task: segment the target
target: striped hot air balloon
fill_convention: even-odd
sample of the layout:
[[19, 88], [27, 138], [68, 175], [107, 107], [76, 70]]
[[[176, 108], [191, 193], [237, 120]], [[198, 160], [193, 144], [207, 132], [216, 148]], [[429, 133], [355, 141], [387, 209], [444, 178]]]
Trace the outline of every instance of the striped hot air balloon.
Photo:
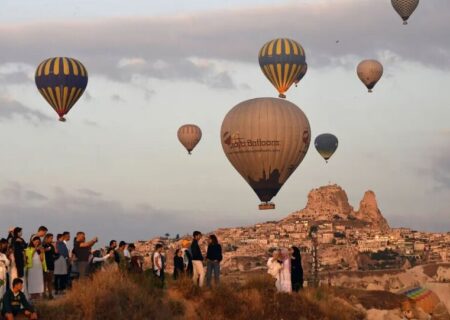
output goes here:
[[201, 139], [202, 135], [202, 133], [201, 129], [197, 126], [193, 124], [187, 124], [180, 127], [177, 133], [178, 138], [182, 145], [185, 147], [190, 155], [192, 151]]
[[402, 290], [398, 293], [402, 294], [408, 297], [413, 302], [416, 307], [421, 308], [424, 312], [428, 313], [432, 313], [435, 307], [439, 304], [440, 300], [436, 294], [428, 288], [418, 286], [416, 287], [412, 287]]
[[274, 209], [275, 205], [269, 201], [276, 195], [287, 180], [300, 164], [306, 155], [310, 142], [310, 127], [308, 119], [301, 109], [291, 102], [282, 99], [272, 98], [257, 98], [241, 102], [230, 110], [223, 121], [221, 129], [221, 140], [224, 153], [233, 166], [252, 188], [262, 202], [258, 208], [262, 209]]
[[305, 63], [305, 53], [303, 47], [297, 42], [293, 40], [285, 38], [279, 38], [270, 41], [263, 45], [259, 52], [259, 63], [262, 71], [267, 78], [279, 92], [279, 97], [286, 98], [285, 93], [296, 80], [301, 72], [302, 67]]
[[295, 80], [295, 85], [297, 88], [297, 85], [303, 78], [306, 74], [308, 69], [308, 66], [306, 62], [302, 67], [300, 72]]
[[35, 78], [36, 85], [40, 93], [57, 113], [60, 121], [65, 121], [64, 116], [67, 114], [84, 92], [88, 82], [88, 74], [86, 69], [82, 63], [75, 59], [64, 57], [56, 57], [47, 59], [40, 63], [36, 71]]

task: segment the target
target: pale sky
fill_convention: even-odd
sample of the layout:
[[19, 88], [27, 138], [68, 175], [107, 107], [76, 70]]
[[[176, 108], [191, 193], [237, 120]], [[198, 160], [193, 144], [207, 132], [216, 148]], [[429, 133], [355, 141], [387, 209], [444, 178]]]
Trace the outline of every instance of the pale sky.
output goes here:
[[[351, 204], [357, 209], [364, 192], [369, 189], [375, 192], [382, 212], [392, 226], [407, 226], [422, 230], [450, 231], [450, 73], [450, 2], [446, 0], [422, 1], [407, 26], [403, 26], [388, 0], [259, 1], [109, 0], [23, 0], [2, 2], [0, 13], [0, 141], [0, 218], [4, 229], [11, 225], [22, 225], [27, 232], [43, 223], [56, 233], [68, 229], [72, 231], [85, 230], [89, 236], [98, 234], [104, 244], [111, 238], [128, 240], [145, 239], [168, 232], [184, 234], [195, 229], [209, 231], [219, 227], [241, 225], [281, 218], [305, 206], [308, 191], [331, 181], [340, 185], [347, 191]], [[327, 166], [311, 144], [307, 157], [273, 200], [278, 208], [274, 211], [261, 212], [257, 208], [258, 198], [225, 157], [220, 142], [220, 126], [226, 113], [241, 101], [257, 97], [276, 96], [275, 90], [261, 72], [257, 60], [258, 49], [269, 39], [285, 36], [298, 40], [305, 49], [310, 69], [298, 88], [292, 87], [286, 96], [305, 112], [311, 124], [313, 137], [327, 131], [339, 137], [340, 147]], [[87, 92], [68, 115], [66, 124], [56, 121], [57, 116], [35, 89], [34, 70], [42, 60], [53, 56], [71, 56], [81, 60], [90, 72]], [[368, 94], [355, 72], [358, 61], [374, 57], [384, 64], [385, 73], [372, 94]], [[195, 123], [202, 128], [203, 138], [190, 158], [176, 138], [177, 128], [184, 123]]]

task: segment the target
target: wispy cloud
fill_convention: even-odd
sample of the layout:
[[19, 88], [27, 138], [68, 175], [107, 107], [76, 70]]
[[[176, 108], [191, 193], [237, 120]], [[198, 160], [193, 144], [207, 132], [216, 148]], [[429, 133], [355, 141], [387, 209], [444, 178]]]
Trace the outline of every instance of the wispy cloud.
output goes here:
[[53, 120], [52, 118], [41, 112], [30, 108], [21, 103], [20, 102], [9, 97], [0, 95], [0, 120], [10, 120], [16, 117], [21, 117], [24, 119], [33, 123], [46, 122]]
[[[218, 69], [212, 61], [228, 60], [257, 64], [257, 54], [260, 47], [269, 39], [281, 36], [288, 36], [300, 41], [306, 49], [308, 62], [316, 67], [335, 65], [350, 65], [344, 63], [348, 57], [356, 58], [379, 57], [391, 62], [393, 58], [418, 62], [433, 67], [446, 68], [450, 66], [450, 44], [447, 31], [450, 27], [450, 2], [443, 0], [422, 2], [407, 27], [401, 25], [400, 20], [388, 2], [343, 0], [280, 5], [205, 12], [175, 16], [159, 17], [139, 17], [33, 23], [12, 25], [0, 24], [0, 41], [2, 48], [0, 63], [23, 62], [34, 66], [48, 56], [61, 55], [75, 56], [81, 59], [92, 73], [99, 73], [120, 81], [127, 81], [134, 73], [161, 79], [191, 79], [217, 88], [235, 88], [230, 71]], [[207, 67], [194, 63], [193, 57], [211, 60]]]

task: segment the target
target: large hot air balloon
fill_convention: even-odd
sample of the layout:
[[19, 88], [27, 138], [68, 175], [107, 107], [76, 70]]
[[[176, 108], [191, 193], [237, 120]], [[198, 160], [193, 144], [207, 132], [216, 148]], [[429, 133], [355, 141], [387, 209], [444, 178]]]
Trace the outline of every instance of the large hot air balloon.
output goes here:
[[303, 78], [306, 74], [307, 72], [308, 66], [306, 62], [302, 67], [300, 72], [295, 80], [295, 86], [297, 86], [297, 85]]
[[182, 126], [178, 129], [178, 130], [177, 134], [178, 138], [181, 143], [187, 150], [190, 155], [192, 150], [193, 150], [200, 140], [202, 136], [202, 132], [201, 129], [197, 126], [193, 124], [187, 124]]
[[59, 57], [50, 58], [41, 62], [36, 71], [35, 78], [36, 85], [40, 93], [57, 113], [60, 121], [65, 121], [64, 117], [82, 95], [88, 83], [88, 74], [86, 69], [81, 62], [73, 58]]
[[372, 92], [372, 90], [376, 84], [380, 79], [383, 73], [383, 67], [381, 63], [376, 60], [363, 60], [358, 64], [357, 69], [357, 74], [359, 78], [364, 84], [368, 88], [368, 92]]
[[304, 50], [300, 44], [293, 40], [285, 38], [278, 38], [268, 42], [259, 50], [259, 64], [264, 74], [279, 92], [279, 97], [284, 98], [286, 97], [284, 93], [286, 92], [298, 77], [305, 62], [305, 54]]
[[419, 0], [391, 0], [392, 5], [396, 12], [399, 14], [403, 21], [403, 24], [405, 25], [409, 24], [407, 22], [408, 19], [413, 13], [417, 7], [419, 3]]
[[337, 137], [332, 134], [326, 133], [317, 136], [314, 143], [317, 151], [318, 151], [320, 155], [324, 158], [327, 163], [329, 159], [332, 155], [333, 155], [336, 150], [338, 146], [338, 141]]
[[221, 129], [221, 140], [223, 149], [228, 159], [234, 167], [249, 184], [262, 202], [258, 208], [262, 209], [272, 209], [276, 206], [269, 202], [276, 194], [302, 161], [308, 149], [310, 141], [310, 127], [307, 117], [295, 104], [285, 100], [274, 98], [257, 98], [242, 102], [232, 108], [224, 118]]

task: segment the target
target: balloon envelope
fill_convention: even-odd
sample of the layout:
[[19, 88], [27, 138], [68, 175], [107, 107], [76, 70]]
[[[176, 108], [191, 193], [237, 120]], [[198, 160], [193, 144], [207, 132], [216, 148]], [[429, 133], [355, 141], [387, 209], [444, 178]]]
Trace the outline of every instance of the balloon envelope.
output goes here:
[[65, 121], [64, 115], [66, 115], [82, 95], [88, 83], [88, 74], [86, 69], [82, 63], [75, 59], [63, 57], [55, 57], [43, 61], [38, 67], [35, 74], [35, 82], [38, 89], [41, 94], [56, 112], [59, 116], [61, 121]]
[[302, 65], [300, 72], [297, 77], [295, 81], [296, 86], [303, 78], [306, 74], [308, 69], [308, 66], [306, 62], [304, 65]]
[[440, 301], [439, 297], [432, 291], [424, 287], [418, 286], [416, 287], [411, 287], [403, 290], [399, 293], [406, 295], [410, 299], [412, 300], [415, 306], [421, 308], [424, 312], [428, 313], [432, 313], [437, 305]]
[[182, 126], [178, 129], [178, 130], [177, 134], [178, 138], [181, 143], [187, 150], [190, 155], [192, 153], [191, 152], [195, 147], [201, 139], [202, 135], [202, 133], [201, 129], [197, 126], [193, 124], [187, 124]]
[[285, 98], [284, 94], [290, 87], [298, 77], [302, 67], [305, 63], [305, 54], [304, 50], [300, 44], [293, 40], [285, 38], [279, 38], [270, 41], [263, 45], [259, 52], [259, 63], [262, 71], [267, 78], [279, 92], [279, 97]]
[[357, 74], [359, 78], [364, 84], [368, 89], [369, 92], [372, 92], [372, 90], [383, 74], [383, 67], [381, 63], [376, 60], [363, 60], [358, 64], [357, 69]]
[[307, 117], [295, 104], [285, 100], [274, 98], [257, 98], [242, 102], [232, 108], [224, 118], [221, 129], [221, 141], [224, 152], [228, 159], [234, 167], [248, 183], [263, 203], [259, 209], [274, 208], [274, 204], [267, 204], [278, 192], [283, 185], [300, 164], [305, 156], [310, 142], [310, 127]]
[[337, 137], [332, 134], [326, 133], [320, 135], [316, 137], [315, 141], [315, 145], [316, 149], [323, 158], [327, 161], [333, 155], [336, 150], [338, 146], [338, 141]]
[[419, 0], [391, 0], [391, 3], [396, 12], [397, 12], [402, 19], [403, 20], [403, 24], [406, 25], [409, 18], [413, 13], [416, 9], [419, 3]]

